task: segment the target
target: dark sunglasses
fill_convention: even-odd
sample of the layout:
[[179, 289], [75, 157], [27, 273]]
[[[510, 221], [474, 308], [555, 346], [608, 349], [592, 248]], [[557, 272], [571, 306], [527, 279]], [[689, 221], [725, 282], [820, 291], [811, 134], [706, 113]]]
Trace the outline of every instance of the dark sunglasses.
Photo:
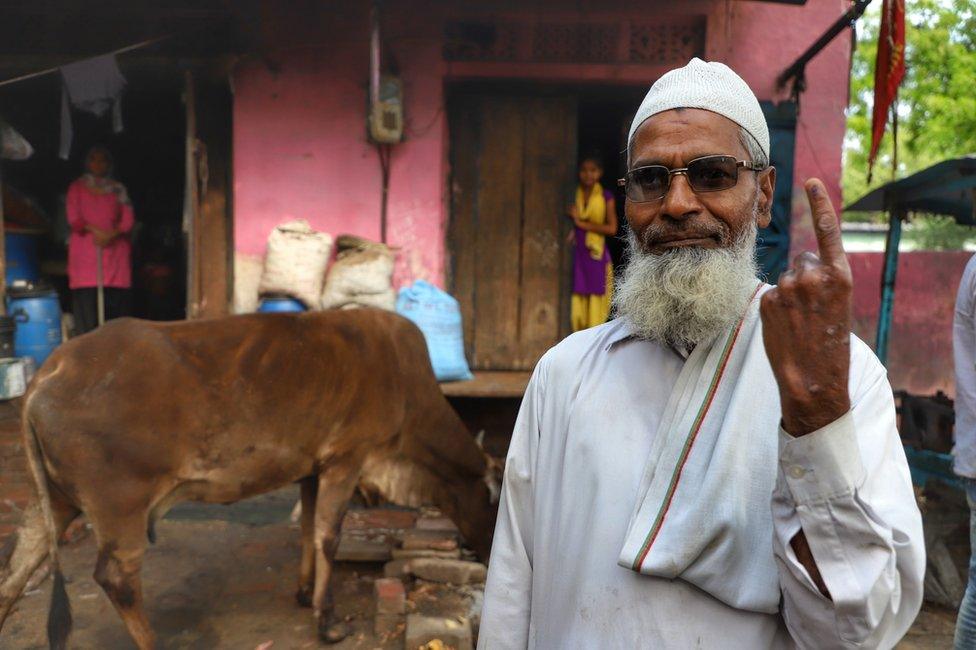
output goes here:
[[672, 175], [684, 174], [692, 188], [696, 193], [720, 191], [734, 187], [738, 179], [739, 167], [753, 171], [763, 170], [763, 165], [749, 161], [737, 160], [734, 156], [720, 155], [711, 155], [691, 160], [685, 168], [670, 169], [662, 165], [654, 165], [639, 167], [629, 171], [624, 178], [618, 180], [618, 185], [625, 188], [626, 198], [633, 202], [648, 202], [663, 198], [668, 193]]

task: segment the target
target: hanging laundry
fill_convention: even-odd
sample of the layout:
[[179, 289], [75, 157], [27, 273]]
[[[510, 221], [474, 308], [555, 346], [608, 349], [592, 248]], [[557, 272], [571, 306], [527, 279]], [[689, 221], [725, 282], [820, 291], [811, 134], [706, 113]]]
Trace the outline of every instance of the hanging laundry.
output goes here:
[[60, 157], [65, 160], [69, 157], [73, 135], [71, 115], [71, 107], [86, 111], [100, 117], [112, 109], [113, 131], [117, 134], [123, 130], [121, 107], [121, 97], [126, 81], [120, 71], [114, 54], [108, 54], [62, 66], [60, 70], [63, 78]]
[[11, 160], [25, 160], [33, 156], [34, 150], [30, 143], [15, 129], [0, 118], [0, 159]]

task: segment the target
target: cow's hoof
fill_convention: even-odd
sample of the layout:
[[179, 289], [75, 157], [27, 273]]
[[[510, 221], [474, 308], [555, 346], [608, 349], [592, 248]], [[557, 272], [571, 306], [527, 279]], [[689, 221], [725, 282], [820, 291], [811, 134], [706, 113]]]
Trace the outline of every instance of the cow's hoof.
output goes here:
[[295, 595], [297, 603], [302, 607], [308, 608], [312, 607], [313, 589], [309, 587], [300, 587]]
[[343, 622], [335, 623], [323, 621], [319, 628], [319, 634], [320, 638], [324, 643], [331, 644], [337, 643], [345, 639], [350, 633], [349, 626]]

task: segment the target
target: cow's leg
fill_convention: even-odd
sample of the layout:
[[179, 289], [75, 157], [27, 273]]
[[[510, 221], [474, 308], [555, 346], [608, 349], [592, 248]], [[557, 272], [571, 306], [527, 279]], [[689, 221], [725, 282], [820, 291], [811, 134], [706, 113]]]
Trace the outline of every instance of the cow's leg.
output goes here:
[[155, 638], [144, 611], [140, 573], [146, 545], [146, 526], [144, 517], [135, 517], [120, 527], [100, 528], [98, 520], [93, 523], [100, 544], [94, 577], [115, 607], [126, 626], [137, 647], [141, 650], [151, 650], [155, 645]]
[[313, 599], [315, 580], [315, 511], [318, 477], [309, 477], [301, 481], [301, 559], [299, 583], [296, 599], [301, 607], [312, 607]]
[[334, 601], [330, 582], [335, 554], [339, 540], [339, 532], [342, 520], [359, 478], [359, 467], [349, 468], [333, 465], [319, 476], [314, 523], [315, 575], [314, 595], [313, 600], [320, 638], [327, 643], [335, 643], [342, 640], [348, 633], [347, 625], [334, 622]]
[[[47, 556], [49, 548], [49, 537], [41, 508], [36, 499], [32, 499], [25, 511], [22, 524], [9, 542], [12, 548], [5, 566], [0, 567], [0, 629], [30, 578]], [[52, 495], [52, 509], [59, 538], [68, 524], [80, 513], [77, 509]]]

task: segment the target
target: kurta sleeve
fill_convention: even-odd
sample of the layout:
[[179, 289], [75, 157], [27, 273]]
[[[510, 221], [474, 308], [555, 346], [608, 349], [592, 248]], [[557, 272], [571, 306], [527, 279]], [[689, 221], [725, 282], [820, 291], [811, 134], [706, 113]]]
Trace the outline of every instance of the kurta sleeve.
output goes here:
[[547, 360], [545, 356], [539, 363], [527, 387], [516, 423], [506, 461], [504, 478], [490, 560], [478, 641], [479, 650], [524, 649], [528, 646], [533, 578], [534, 493], [534, 475], [541, 431], [541, 417]]
[[120, 217], [116, 230], [122, 234], [127, 234], [131, 232], [134, 224], [134, 211], [130, 202], [123, 202], [120, 206]]
[[[852, 410], [828, 426], [805, 436], [794, 438], [781, 429], [779, 435], [780, 466], [773, 498], [774, 546], [783, 597], [782, 611], [789, 633], [801, 648], [893, 647], [910, 626], [921, 606], [925, 560], [922, 526], [905, 455], [896, 428], [893, 395], [883, 367], [863, 343], [852, 337]], [[832, 598], [822, 596], [790, 547], [790, 541], [802, 527], [818, 568]]]
[[80, 233], [85, 231], [86, 222], [82, 216], [81, 201], [81, 187], [76, 183], [72, 183], [68, 189], [66, 199], [66, 218], [70, 229], [74, 232]]

